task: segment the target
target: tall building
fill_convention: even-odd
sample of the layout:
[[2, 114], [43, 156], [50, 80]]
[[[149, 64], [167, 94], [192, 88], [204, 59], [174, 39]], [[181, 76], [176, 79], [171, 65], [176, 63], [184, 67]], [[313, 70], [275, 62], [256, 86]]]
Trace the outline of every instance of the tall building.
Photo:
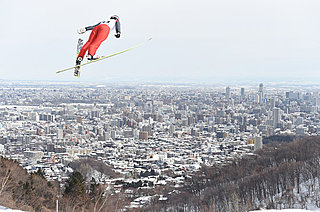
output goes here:
[[60, 129], [60, 127], [57, 131], [57, 138], [59, 139], [63, 139], [63, 129]]
[[276, 107], [276, 103], [277, 101], [276, 97], [273, 97], [271, 100], [271, 108], [272, 108]]
[[264, 102], [264, 96], [263, 83], [260, 83], [259, 86], [258, 99], [258, 103], [261, 104]]
[[229, 99], [231, 96], [231, 92], [230, 87], [226, 87], [226, 91], [225, 95], [226, 99]]
[[259, 86], [259, 92], [262, 92], [263, 94], [263, 83], [260, 83]]
[[276, 129], [277, 128], [279, 123], [280, 123], [281, 118], [280, 113], [280, 108], [278, 108], [274, 107], [273, 110], [273, 125]]
[[245, 88], [241, 88], [241, 97], [244, 98], [245, 96]]
[[116, 138], [117, 134], [118, 133], [114, 130], [112, 130], [111, 133], [111, 138], [114, 139]]

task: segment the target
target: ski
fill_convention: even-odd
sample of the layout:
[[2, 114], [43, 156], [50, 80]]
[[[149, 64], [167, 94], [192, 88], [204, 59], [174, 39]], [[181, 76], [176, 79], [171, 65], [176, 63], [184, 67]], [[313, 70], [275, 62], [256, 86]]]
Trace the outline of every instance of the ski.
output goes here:
[[[153, 38], [149, 38], [148, 40], [142, 43], [135, 46], [118, 52], [105, 56], [102, 57], [98, 59], [83, 63], [84, 64], [79, 65], [80, 67], [86, 65], [96, 62], [103, 60], [107, 58], [109, 58], [120, 54], [131, 50], [136, 48], [146, 43], [146, 42], [151, 40]], [[79, 66], [75, 66], [57, 71], [55, 72], [58, 73], [59, 73], [67, 71], [75, 68]]]
[[[78, 40], [77, 47], [76, 60], [78, 56], [80, 51], [83, 46], [83, 41], [80, 37]], [[80, 66], [76, 66], [74, 70], [74, 76], [76, 77], [80, 77], [80, 68], [81, 68]]]

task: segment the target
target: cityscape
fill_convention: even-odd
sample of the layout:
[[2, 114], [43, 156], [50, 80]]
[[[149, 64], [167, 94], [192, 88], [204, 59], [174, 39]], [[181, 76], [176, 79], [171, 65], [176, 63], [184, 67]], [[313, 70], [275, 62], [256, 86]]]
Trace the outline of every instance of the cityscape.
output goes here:
[[[181, 84], [125, 84], [121, 85], [83, 84], [56, 82], [19, 82], [3, 81], [0, 87], [0, 155], [17, 161], [29, 174], [42, 170], [48, 181], [58, 181], [62, 187], [74, 170], [70, 164], [81, 159], [90, 159], [102, 162], [114, 172], [113, 177], [93, 169], [84, 177], [105, 185], [109, 193], [123, 192], [130, 194], [133, 186], [148, 190], [158, 187], [171, 187], [172, 191], [184, 185], [186, 179], [202, 167], [228, 163], [232, 159], [252, 155], [263, 146], [264, 139], [275, 135], [306, 136], [316, 136], [320, 134], [320, 118], [319, 113], [320, 95], [318, 87], [306, 87], [298, 85], [270, 86], [266, 83], [251, 85], [221, 85], [217, 86]], [[165, 201], [168, 197], [163, 195], [157, 196], [142, 194], [136, 198], [125, 208], [140, 208], [153, 198]]]
[[2, 1], [0, 12], [0, 44], [2, 48], [0, 79], [0, 212], [212, 212], [239, 212], [270, 211], [320, 212], [320, 62], [319, 39], [320, 1], [286, 0], [255, 1], [251, 0], [205, 1], [96, 1], [92, 4], [82, 0], [58, 1], [18, 1]]

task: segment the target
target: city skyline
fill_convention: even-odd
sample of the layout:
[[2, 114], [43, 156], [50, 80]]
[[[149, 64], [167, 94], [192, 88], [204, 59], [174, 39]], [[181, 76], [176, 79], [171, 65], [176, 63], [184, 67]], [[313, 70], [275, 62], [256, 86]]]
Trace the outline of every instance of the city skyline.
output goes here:
[[[58, 182], [62, 192], [67, 191], [68, 181], [75, 172], [80, 171], [86, 182], [94, 182], [104, 186], [106, 192], [112, 196], [118, 194], [125, 195], [129, 199], [121, 208], [137, 208], [152, 206], [150, 200], [168, 201], [174, 197], [174, 191], [189, 185], [191, 179], [205, 167], [226, 167], [231, 161], [249, 158], [258, 158], [263, 151], [271, 147], [267, 143], [278, 141], [286, 142], [307, 137], [318, 137], [320, 133], [320, 87], [282, 86], [277, 87], [259, 83], [254, 86], [205, 86], [153, 84], [127, 85], [114, 84], [110, 86], [89, 83], [80, 85], [76, 83], [55, 83], [16, 81], [0, 81], [0, 156], [17, 161], [27, 173], [39, 173], [50, 182]], [[261, 204], [254, 200], [252, 204]]]
[[[73, 65], [75, 48], [78, 36], [76, 30], [82, 27], [94, 24], [109, 17], [113, 14], [119, 14], [123, 28], [123, 37], [117, 41], [111, 37], [102, 45], [99, 54], [107, 54], [133, 46], [153, 36], [152, 42], [142, 47], [102, 62], [85, 67], [80, 81], [118, 81], [124, 80], [143, 81], [206, 81], [239, 81], [254, 80], [258, 81], [267, 80], [273, 81], [286, 80], [319, 80], [320, 57], [319, 48], [319, 30], [317, 26], [320, 5], [319, 1], [285, 0], [256, 1], [246, 0], [241, 2], [234, 0], [222, 1], [204, 1], [200, 4], [196, 1], [170, 1], [152, 2], [141, 0], [137, 2], [123, 1], [116, 1], [110, 2], [98, 1], [94, 4], [89, 4], [85, 1], [64, 1], [46, 2], [35, 0], [26, 2], [20, 0], [12, 2], [4, 2], [0, 10], [0, 18], [5, 21], [1, 22], [0, 44], [4, 50], [0, 53], [0, 78], [12, 80], [36, 80], [79, 81], [73, 77], [71, 72], [57, 75], [55, 71]], [[86, 40], [88, 34], [81, 37]]]

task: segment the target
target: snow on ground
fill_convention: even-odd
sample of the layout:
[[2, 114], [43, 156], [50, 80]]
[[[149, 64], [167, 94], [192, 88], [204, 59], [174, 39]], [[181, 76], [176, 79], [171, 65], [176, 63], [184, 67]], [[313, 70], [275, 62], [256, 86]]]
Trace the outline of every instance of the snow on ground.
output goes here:
[[0, 207], [0, 212], [24, 212], [20, 210], [15, 210], [11, 209], [1, 206]]
[[[320, 200], [320, 181], [320, 178], [310, 179], [299, 183], [299, 192], [297, 186], [290, 191], [282, 191], [274, 196], [272, 198], [276, 208], [297, 208], [295, 209], [284, 209], [280, 210], [272, 209], [268, 210], [262, 209], [256, 211], [274, 212], [278, 211], [285, 212], [320, 212], [319, 204]], [[265, 201], [256, 200], [258, 204], [262, 208], [266, 207], [269, 203]], [[289, 197], [291, 200], [288, 204], [288, 199]], [[297, 209], [299, 208], [305, 208], [303, 209]]]
[[264, 209], [256, 211], [250, 211], [253, 212], [260, 212], [258, 211], [263, 212], [320, 212], [320, 210], [312, 210], [296, 209], [291, 209], [275, 210], [271, 209], [273, 210], [262, 210]]

